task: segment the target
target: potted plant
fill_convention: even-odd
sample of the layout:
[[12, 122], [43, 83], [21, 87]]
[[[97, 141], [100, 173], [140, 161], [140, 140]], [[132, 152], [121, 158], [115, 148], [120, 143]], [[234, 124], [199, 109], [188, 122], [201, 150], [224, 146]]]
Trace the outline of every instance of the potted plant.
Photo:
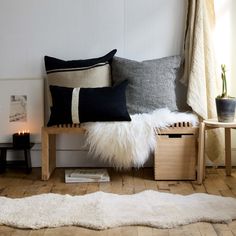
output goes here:
[[221, 66], [221, 70], [222, 88], [222, 94], [216, 97], [216, 104], [218, 120], [220, 122], [233, 122], [234, 120], [235, 114], [236, 98], [228, 96], [227, 91], [226, 71], [226, 67], [223, 63]]

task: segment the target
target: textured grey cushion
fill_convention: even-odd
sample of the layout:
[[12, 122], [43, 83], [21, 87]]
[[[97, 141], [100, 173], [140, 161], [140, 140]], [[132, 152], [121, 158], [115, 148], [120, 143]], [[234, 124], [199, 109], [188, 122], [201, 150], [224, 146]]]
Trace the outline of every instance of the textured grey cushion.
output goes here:
[[126, 93], [127, 101], [127, 107], [130, 114], [149, 112], [159, 108], [167, 107], [171, 110], [177, 110], [175, 90], [175, 82], [181, 62], [181, 56], [172, 56], [168, 57], [140, 62], [117, 57], [113, 57], [112, 68], [112, 79], [114, 84], [127, 79], [129, 82]]

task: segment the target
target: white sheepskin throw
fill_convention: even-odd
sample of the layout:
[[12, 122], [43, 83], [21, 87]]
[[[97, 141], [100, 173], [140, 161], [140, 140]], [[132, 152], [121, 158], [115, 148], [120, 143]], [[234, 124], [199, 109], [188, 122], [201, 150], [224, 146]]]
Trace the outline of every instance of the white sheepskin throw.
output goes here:
[[103, 161], [108, 163], [118, 169], [122, 168], [141, 167], [147, 160], [151, 152], [154, 151], [156, 143], [154, 128], [165, 128], [177, 122], [189, 122], [196, 126], [198, 122], [197, 116], [191, 113], [182, 113], [172, 112], [167, 109], [158, 109], [151, 113], [147, 114], [136, 114], [131, 116], [132, 122], [96, 122], [83, 124], [87, 131], [86, 143], [89, 147], [89, 151], [95, 156], [100, 158]]
[[96, 229], [104, 229], [121, 226], [134, 225], [140, 225], [161, 228], [171, 228], [186, 224], [202, 221], [216, 223], [227, 223], [236, 218], [236, 199], [229, 197], [224, 197], [198, 193], [186, 196], [155, 191], [149, 190], [131, 195], [119, 195], [110, 193], [98, 192], [81, 196], [76, 196], [53, 194], [43, 194], [30, 197], [15, 199], [0, 197], [0, 224], [22, 228], [28, 228], [37, 229], [47, 227], [56, 227], [73, 225]]

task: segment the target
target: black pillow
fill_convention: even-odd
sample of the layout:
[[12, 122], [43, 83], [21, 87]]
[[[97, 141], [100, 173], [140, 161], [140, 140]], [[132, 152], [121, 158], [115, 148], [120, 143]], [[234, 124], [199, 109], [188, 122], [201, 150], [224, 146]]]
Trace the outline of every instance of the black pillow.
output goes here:
[[111, 63], [114, 56], [117, 50], [114, 49], [102, 57], [86, 59], [73, 60], [67, 61], [52, 57], [48, 56], [45, 56], [45, 66], [47, 74], [47, 78], [46, 82], [47, 88], [47, 97], [49, 106], [52, 106], [52, 99], [49, 90], [49, 86], [52, 85], [56, 86], [76, 88], [77, 87], [82, 87], [86, 88], [93, 87], [93, 88], [98, 87], [104, 87], [111, 86]]
[[128, 83], [127, 79], [119, 84], [112, 87], [90, 88], [71, 88], [56, 86], [50, 86], [50, 89], [52, 97], [52, 102], [51, 113], [49, 121], [47, 125], [49, 126], [63, 124], [68, 124], [88, 122], [101, 121], [132, 121], [128, 113], [126, 106], [126, 100], [125, 91]]
[[74, 68], [72, 69], [79, 68], [84, 68], [96, 65], [100, 63], [109, 62], [109, 64], [111, 64], [113, 57], [117, 51], [118, 50], [114, 49], [102, 57], [88, 59], [74, 60], [67, 61], [56, 58], [50, 56], [46, 56], [44, 57], [45, 63], [45, 65], [47, 73], [49, 73], [52, 71], [58, 70], [62, 71], [63, 69], [67, 70], [70, 68]]

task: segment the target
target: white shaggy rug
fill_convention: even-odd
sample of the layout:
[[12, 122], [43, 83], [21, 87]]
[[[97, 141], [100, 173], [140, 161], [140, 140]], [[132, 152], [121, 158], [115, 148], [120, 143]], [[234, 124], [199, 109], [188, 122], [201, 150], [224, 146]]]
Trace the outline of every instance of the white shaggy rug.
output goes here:
[[37, 195], [30, 197], [15, 199], [0, 197], [0, 224], [22, 228], [28, 228], [37, 229], [45, 227], [55, 227], [73, 225], [81, 226], [96, 229], [104, 229], [121, 226], [136, 225], [150, 226], [160, 228], [172, 228], [177, 226], [191, 223], [201, 221], [217, 223], [222, 222], [226, 223], [236, 218], [236, 199], [228, 197], [223, 197], [199, 193], [186, 196], [159, 192], [157, 191], [148, 190], [132, 195], [119, 195], [110, 193], [98, 192], [81, 196], [76, 196], [53, 194], [47, 194]]
[[154, 128], [165, 128], [177, 122], [189, 122], [195, 126], [198, 124], [198, 119], [196, 115], [189, 113], [172, 112], [166, 108], [155, 110], [151, 113], [136, 114], [131, 116], [132, 120], [131, 122], [92, 122], [84, 123], [87, 133], [86, 143], [89, 148], [89, 151], [95, 156], [108, 163], [116, 168], [121, 169], [121, 168], [126, 169], [133, 167], [142, 167], [156, 147], [156, 140]]

